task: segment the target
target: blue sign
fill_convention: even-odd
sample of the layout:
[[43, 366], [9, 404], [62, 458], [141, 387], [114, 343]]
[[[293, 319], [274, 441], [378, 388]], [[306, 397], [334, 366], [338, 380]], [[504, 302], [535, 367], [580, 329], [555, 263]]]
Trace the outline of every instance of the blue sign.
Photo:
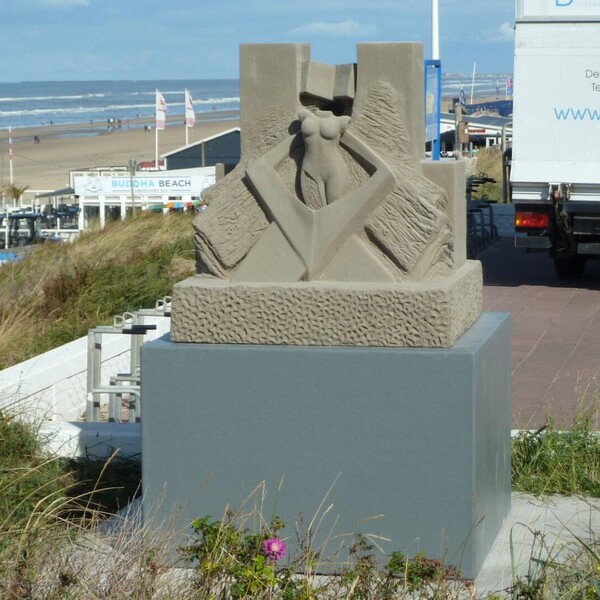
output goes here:
[[432, 158], [439, 161], [440, 139], [440, 120], [441, 98], [441, 64], [439, 60], [425, 60], [425, 80], [424, 84], [425, 102], [425, 142], [432, 142]]

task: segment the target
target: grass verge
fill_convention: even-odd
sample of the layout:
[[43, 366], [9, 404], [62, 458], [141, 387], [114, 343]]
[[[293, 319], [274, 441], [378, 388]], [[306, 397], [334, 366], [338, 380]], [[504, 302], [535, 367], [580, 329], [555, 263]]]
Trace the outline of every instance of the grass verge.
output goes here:
[[514, 490], [540, 496], [549, 494], [582, 495], [600, 497], [600, 434], [592, 429], [596, 419], [592, 411], [580, 411], [568, 429], [559, 429], [552, 420], [545, 426], [535, 431], [522, 430], [512, 441], [512, 485]]

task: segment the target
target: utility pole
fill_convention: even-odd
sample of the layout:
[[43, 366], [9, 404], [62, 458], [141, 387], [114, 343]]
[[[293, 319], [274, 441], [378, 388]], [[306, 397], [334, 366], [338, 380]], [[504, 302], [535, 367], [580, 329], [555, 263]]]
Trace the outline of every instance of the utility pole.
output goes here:
[[130, 159], [129, 162], [130, 181], [131, 199], [132, 217], [135, 213], [135, 206], [134, 183], [134, 176], [136, 169], [137, 163], [135, 159]]

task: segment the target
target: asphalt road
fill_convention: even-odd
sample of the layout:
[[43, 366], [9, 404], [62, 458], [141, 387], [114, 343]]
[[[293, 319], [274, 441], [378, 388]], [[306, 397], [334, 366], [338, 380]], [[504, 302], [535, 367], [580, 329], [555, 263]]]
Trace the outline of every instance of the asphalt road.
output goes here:
[[598, 429], [600, 421], [596, 414], [600, 405], [600, 261], [589, 261], [582, 279], [567, 281], [559, 279], [555, 273], [553, 263], [546, 253], [528, 253], [523, 249], [514, 248], [512, 238], [503, 238], [476, 256], [482, 262], [484, 277], [484, 311], [509, 311], [512, 316], [512, 379], [513, 423], [515, 427], [540, 427], [551, 419], [559, 425], [569, 425], [581, 410], [591, 410]]

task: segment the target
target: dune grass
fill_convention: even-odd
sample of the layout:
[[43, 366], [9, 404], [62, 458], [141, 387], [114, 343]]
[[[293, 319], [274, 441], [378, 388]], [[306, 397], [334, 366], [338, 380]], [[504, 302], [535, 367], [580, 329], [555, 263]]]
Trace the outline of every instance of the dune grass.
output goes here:
[[[93, 463], [52, 458], [44, 455], [39, 445], [37, 427], [29, 421], [23, 422], [6, 410], [0, 413], [0, 598], [11, 600], [37, 599], [44, 600], [135, 598], [152, 598], [150, 592], [161, 568], [151, 561], [166, 561], [167, 533], [149, 524], [145, 528], [122, 527], [117, 530], [100, 530], [101, 525], [115, 511], [127, 505], [139, 493], [140, 462], [113, 460]], [[165, 597], [182, 598], [178, 592]], [[139, 522], [138, 515], [132, 515], [131, 520]]]
[[103, 231], [96, 227], [84, 233], [74, 243], [46, 244], [34, 248], [24, 261], [0, 266], [0, 370], [85, 335], [90, 327], [111, 323], [114, 315], [153, 306], [156, 300], [170, 294], [174, 283], [194, 273], [194, 252], [190, 213], [165, 215], [141, 214], [122, 222], [110, 222]]
[[9, 523], [16, 524], [27, 520], [36, 509], [43, 510], [45, 506], [51, 504], [56, 497], [67, 497], [64, 493], [73, 482], [64, 469], [64, 463], [54, 460], [50, 460], [42, 456], [34, 428], [29, 424], [23, 423], [14, 416], [0, 412], [0, 523], [5, 525]]

